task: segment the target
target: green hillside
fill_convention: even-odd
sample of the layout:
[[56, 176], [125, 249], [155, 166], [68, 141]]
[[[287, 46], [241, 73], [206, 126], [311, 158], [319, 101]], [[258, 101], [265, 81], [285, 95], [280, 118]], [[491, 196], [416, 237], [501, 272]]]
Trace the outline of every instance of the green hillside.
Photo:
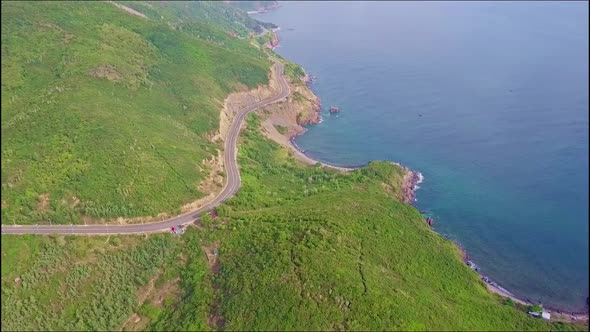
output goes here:
[[256, 11], [262, 9], [271, 7], [276, 6], [278, 5], [278, 1], [229, 1], [230, 4], [245, 11]]
[[[264, 139], [259, 132], [259, 120], [252, 115], [241, 138], [239, 157], [244, 183], [238, 195], [220, 208], [218, 218], [203, 217], [203, 227], [190, 227], [183, 236], [170, 235], [87, 237], [2, 236], [2, 330], [111, 330], [115, 329], [179, 331], [194, 330], [420, 330], [587, 330], [587, 326], [545, 322], [528, 316], [489, 292], [476, 274], [461, 262], [458, 249], [427, 226], [414, 208], [397, 200], [402, 173], [401, 168], [386, 162], [374, 162], [362, 169], [346, 174], [298, 164], [285, 149]], [[212, 248], [218, 248], [218, 257], [211, 259]]]
[[504, 301], [488, 292], [477, 274], [462, 263], [461, 254], [455, 245], [430, 229], [416, 209], [398, 200], [403, 173], [399, 167], [387, 162], [372, 162], [365, 168], [346, 174], [314, 167], [302, 167], [288, 155], [286, 150], [268, 141], [257, 131], [258, 119], [251, 115], [248, 124], [248, 131], [242, 135], [240, 157], [243, 185], [238, 195], [219, 210], [224, 219], [217, 219], [209, 226], [220, 246], [221, 271], [216, 279], [218, 299], [227, 330], [527, 330], [568, 329], [576, 326], [557, 324], [549, 325], [509, 306]]
[[[139, 11], [152, 19], [157, 20], [167, 21], [174, 25], [181, 25], [185, 23], [197, 21], [212, 26], [218, 27], [228, 32], [232, 32], [241, 37], [245, 37], [252, 33], [260, 33], [266, 28], [276, 28], [275, 24], [258, 21], [252, 18], [244, 11], [239, 9], [245, 5], [236, 3], [237, 7], [220, 1], [168, 1], [164, 2], [160, 1], [117, 1], [117, 3], [123, 4]], [[257, 5], [256, 2], [247, 2], [246, 7]], [[259, 5], [264, 5], [264, 1]]]
[[[2, 219], [2, 223], [81, 223], [81, 215], [91, 219], [155, 215], [162, 212], [175, 213], [183, 204], [204, 196], [197, 188], [208, 170], [200, 171], [201, 162], [215, 153], [220, 144], [207, 139], [217, 130], [222, 102], [227, 94], [239, 88], [252, 88], [268, 82], [267, 74], [270, 64], [265, 55], [247, 42], [228, 35], [223, 26], [199, 21], [195, 13], [208, 14], [236, 10], [222, 3], [190, 4], [194, 15], [183, 17], [187, 32], [170, 27], [176, 3], [168, 7], [152, 6], [153, 11], [168, 15], [168, 20], [154, 20], [132, 15], [106, 2], [2, 2]], [[199, 29], [207, 33], [195, 33]]]

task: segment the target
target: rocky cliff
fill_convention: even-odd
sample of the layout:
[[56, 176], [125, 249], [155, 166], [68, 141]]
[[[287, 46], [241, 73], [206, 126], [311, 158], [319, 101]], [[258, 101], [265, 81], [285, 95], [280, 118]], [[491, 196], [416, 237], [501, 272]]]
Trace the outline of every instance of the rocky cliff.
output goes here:
[[274, 140], [282, 144], [287, 140], [304, 132], [305, 128], [303, 126], [317, 123], [321, 120], [320, 113], [321, 101], [306, 85], [303, 79], [287, 79], [292, 93], [288, 97], [286, 102], [270, 105], [266, 107], [262, 113], [264, 119], [263, 126], [267, 135]]

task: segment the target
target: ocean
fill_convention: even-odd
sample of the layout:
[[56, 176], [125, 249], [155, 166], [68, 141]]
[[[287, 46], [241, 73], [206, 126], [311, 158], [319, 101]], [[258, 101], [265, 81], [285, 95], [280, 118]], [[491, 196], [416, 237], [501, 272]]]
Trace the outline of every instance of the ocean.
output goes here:
[[[588, 150], [589, 109], [588, 84], [588, 2], [282, 2], [279, 9], [252, 17], [279, 25], [280, 55], [303, 66], [308, 73], [318, 78], [311, 88], [323, 100], [322, 123], [310, 127], [295, 143], [317, 160], [339, 165], [360, 165], [372, 160], [396, 161], [422, 173], [425, 179], [417, 192], [416, 206], [434, 217], [436, 231], [462, 245], [484, 274], [519, 297], [565, 310], [578, 310], [584, 307], [588, 293], [589, 272], [588, 257]], [[337, 115], [330, 115], [327, 111], [333, 104], [343, 110]]]

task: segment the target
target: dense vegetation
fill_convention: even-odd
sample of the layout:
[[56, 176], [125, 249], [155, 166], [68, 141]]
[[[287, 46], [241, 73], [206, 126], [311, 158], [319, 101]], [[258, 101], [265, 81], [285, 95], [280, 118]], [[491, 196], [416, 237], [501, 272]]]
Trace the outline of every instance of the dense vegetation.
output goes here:
[[[130, 237], [76, 237], [2, 236], [2, 329], [110, 329], [197, 330], [218, 328], [228, 330], [304, 330], [348, 329], [361, 330], [515, 330], [584, 329], [588, 327], [545, 322], [527, 316], [488, 291], [475, 273], [461, 262], [458, 249], [429, 228], [415, 209], [398, 201], [402, 169], [388, 162], [374, 162], [362, 169], [347, 173], [299, 165], [286, 150], [266, 140], [259, 132], [259, 120], [252, 115], [241, 138], [239, 154], [243, 185], [238, 195], [219, 208], [219, 218], [203, 218], [203, 228], [190, 228], [182, 237], [168, 234]], [[204, 250], [219, 245], [219, 272], [208, 263]], [[141, 295], [152, 292], [161, 298]]]
[[[193, 11], [183, 13], [183, 26], [173, 29], [169, 21], [147, 19], [130, 14], [107, 2], [2, 2], [2, 102], [1, 113], [2, 135], [2, 223], [81, 223], [81, 216], [93, 218], [133, 217], [176, 212], [182, 205], [204, 195], [197, 188], [208, 171], [201, 168], [203, 160], [215, 154], [221, 143], [209, 140], [218, 128], [221, 103], [227, 94], [239, 88], [252, 88], [268, 82], [269, 61], [264, 53], [247, 41], [230, 36], [218, 25], [196, 21], [197, 14], [228, 23], [218, 15], [225, 13], [243, 13], [222, 3], [189, 3]], [[151, 5], [152, 11], [164, 14], [172, 20], [179, 4]], [[247, 25], [228, 21], [232, 24], [248, 29]]]
[[275, 24], [258, 21], [250, 17], [247, 13], [239, 9], [245, 4], [232, 3], [234, 6], [219, 2], [211, 1], [169, 1], [165, 2], [157, 1], [116, 1], [120, 3], [135, 9], [154, 20], [160, 20], [167, 21], [174, 26], [181, 25], [187, 22], [199, 22], [204, 23], [210, 26], [216, 26], [225, 31], [234, 33], [241, 37], [245, 37], [253, 33], [261, 33], [265, 29], [277, 27]]
[[290, 77], [292, 81], [296, 81], [301, 78], [305, 77], [305, 72], [302, 67], [296, 64], [288, 62], [285, 66], [285, 74], [289, 77]]
[[274, 7], [278, 5], [278, 1], [230, 1], [229, 3], [232, 5], [245, 11], [256, 11], [261, 9], [265, 9], [270, 7]]
[[[139, 298], [148, 294], [151, 288], [171, 282], [178, 274], [179, 268], [184, 264], [179, 258], [179, 253], [184, 252], [188, 255], [199, 250], [199, 246], [187, 248], [191, 243], [191, 236], [195, 236], [193, 231], [184, 241], [169, 235], [153, 235], [146, 238], [137, 236], [121, 237], [70, 237], [56, 236], [52, 237], [32, 236], [14, 237], [2, 236], [2, 330], [117, 330], [134, 310], [144, 311], [151, 305], [147, 302], [140, 308]], [[202, 256], [192, 256], [191, 265], [197, 264], [201, 271], [206, 271]], [[206, 307], [192, 306], [193, 315], [198, 318], [200, 310], [206, 314]], [[199, 281], [196, 275], [186, 282]], [[169, 303], [173, 300], [172, 296], [164, 301]], [[187, 272], [195, 269], [188, 267]]]

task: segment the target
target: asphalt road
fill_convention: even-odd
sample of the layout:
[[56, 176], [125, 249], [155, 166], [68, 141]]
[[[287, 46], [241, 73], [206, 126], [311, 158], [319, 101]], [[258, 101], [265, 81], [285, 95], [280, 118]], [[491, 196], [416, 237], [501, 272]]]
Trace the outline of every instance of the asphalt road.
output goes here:
[[241, 181], [237, 160], [237, 139], [244, 120], [249, 113], [269, 104], [274, 103], [288, 96], [290, 92], [289, 87], [283, 75], [284, 67], [282, 63], [276, 62], [275, 66], [280, 87], [280, 91], [277, 95], [248, 106], [238, 111], [232, 123], [225, 142], [224, 154], [226, 179], [224, 188], [213, 200], [206, 205], [193, 211], [162, 221], [141, 224], [111, 225], [104, 224], [100, 225], [1, 225], [1, 234], [54, 234], [79, 235], [84, 234], [88, 235], [95, 234], [130, 234], [159, 232], [169, 230], [174, 226], [192, 223], [204, 212], [209, 211], [234, 195], [240, 187]]

